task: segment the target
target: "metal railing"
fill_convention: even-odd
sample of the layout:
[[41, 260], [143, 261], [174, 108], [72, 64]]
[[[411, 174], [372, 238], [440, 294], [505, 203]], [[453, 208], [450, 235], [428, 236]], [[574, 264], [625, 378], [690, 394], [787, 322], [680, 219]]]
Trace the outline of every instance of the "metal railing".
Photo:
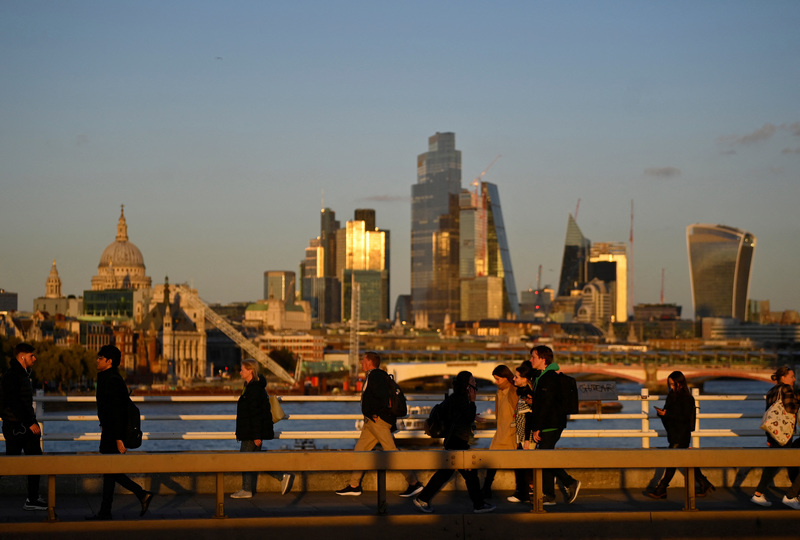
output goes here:
[[[355, 428], [355, 421], [364, 418], [358, 412], [359, 396], [281, 396], [283, 403], [354, 402], [354, 414], [291, 414], [277, 426], [276, 439], [300, 441], [311, 439], [357, 439], [361, 432]], [[611, 420], [631, 421], [631, 427], [624, 429], [565, 429], [561, 438], [640, 438], [642, 448], [650, 448], [651, 439], [665, 435], [663, 429], [656, 429], [650, 423], [655, 418], [658, 428], [662, 425], [652, 411], [652, 402], [664, 401], [664, 396], [652, 396], [643, 388], [640, 395], [617, 397], [620, 402], [641, 402], [640, 413], [606, 413], [576, 414], [569, 416], [573, 420], [594, 420], [600, 422]], [[764, 395], [701, 395], [694, 389], [697, 412], [697, 424], [693, 436], [693, 447], [700, 448], [702, 438], [711, 437], [720, 438], [764, 436], [758, 427], [762, 413], [703, 413], [700, 408], [703, 403], [724, 401], [728, 402], [763, 401]], [[45, 413], [39, 416], [43, 431], [43, 445], [57, 441], [100, 441], [100, 431], [56, 432], [47, 430], [48, 422], [98, 422], [97, 416], [93, 414], [63, 414], [56, 412], [48, 413], [45, 406]], [[187, 431], [145, 431], [144, 440], [234, 440], [234, 431]], [[238, 396], [132, 396], [136, 403], [235, 403]], [[196, 421], [207, 420], [228, 421], [233, 427], [236, 414], [145, 414], [141, 416], [146, 430], [149, 422], [164, 421]], [[353, 430], [304, 430], [286, 429], [307, 420], [353, 420]], [[703, 429], [700, 422], [707, 419], [751, 420], [752, 428], [739, 429], [723, 428]], [[54, 396], [36, 395], [36, 404], [57, 403], [95, 403], [93, 396]], [[402, 429], [395, 433], [396, 439], [416, 439], [427, 437], [420, 429]], [[408, 401], [437, 403], [438, 399], [427, 396], [408, 395]], [[476, 438], [492, 438], [495, 430], [476, 430]], [[493, 396], [478, 396], [479, 401], [493, 401]], [[412, 420], [425, 418], [425, 415], [409, 415]]]

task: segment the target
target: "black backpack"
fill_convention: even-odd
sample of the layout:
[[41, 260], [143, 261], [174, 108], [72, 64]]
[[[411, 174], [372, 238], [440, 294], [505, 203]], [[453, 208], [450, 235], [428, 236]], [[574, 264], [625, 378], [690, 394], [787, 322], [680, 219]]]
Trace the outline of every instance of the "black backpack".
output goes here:
[[391, 374], [389, 374], [389, 385], [390, 397], [389, 406], [391, 414], [396, 418], [404, 418], [408, 413], [407, 400], [402, 390], [396, 382]]
[[446, 428], [444, 416], [444, 408], [442, 403], [441, 403], [434, 406], [431, 410], [429, 416], [426, 420], [424, 430], [425, 434], [433, 438], [443, 438], [446, 434]]
[[129, 397], [126, 409], [126, 428], [124, 436], [124, 444], [127, 449], [135, 449], [141, 446], [143, 438], [143, 434], [141, 428], [141, 417], [139, 409]]
[[574, 378], [559, 371], [558, 377], [560, 388], [560, 402], [561, 413], [565, 416], [579, 413], [579, 402], [577, 384]]

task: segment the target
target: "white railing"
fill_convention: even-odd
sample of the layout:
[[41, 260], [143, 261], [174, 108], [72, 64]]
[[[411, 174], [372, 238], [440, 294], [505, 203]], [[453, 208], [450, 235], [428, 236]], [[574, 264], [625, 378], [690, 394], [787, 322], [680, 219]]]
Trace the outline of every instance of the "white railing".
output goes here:
[[[359, 396], [299, 396], [287, 395], [280, 398], [285, 403], [353, 402], [355, 412], [351, 414], [291, 414], [277, 426], [276, 439], [302, 441], [312, 439], [357, 439], [360, 433], [355, 427], [355, 422], [363, 418], [358, 412]], [[640, 438], [642, 448], [650, 448], [650, 439], [665, 435], [658, 418], [652, 413], [651, 403], [665, 400], [663, 396], [650, 396], [644, 388], [639, 396], [619, 396], [617, 401], [624, 402], [639, 401], [642, 411], [634, 413], [600, 413], [570, 415], [571, 420], [594, 420], [600, 422], [611, 420], [631, 421], [631, 429], [565, 429], [562, 438]], [[764, 395], [700, 395], [695, 388], [697, 423], [693, 436], [693, 447], [701, 447], [700, 440], [706, 437], [749, 437], [764, 436], [758, 427], [762, 414], [732, 413], [701, 413], [701, 404], [708, 402], [724, 402], [764, 401]], [[48, 422], [98, 422], [95, 414], [63, 414], [46, 412], [38, 417], [43, 429], [43, 444], [52, 441], [100, 441], [100, 431], [72, 432], [47, 431]], [[232, 431], [185, 431], [144, 432], [144, 440], [232, 440], [236, 437]], [[235, 403], [238, 396], [132, 396], [133, 401], [140, 403]], [[150, 421], [201, 421], [206, 420], [235, 422], [235, 414], [146, 414], [142, 416], [145, 429]], [[330, 430], [326, 431], [292, 430], [295, 423], [310, 420], [353, 420], [353, 430]], [[34, 398], [37, 403], [95, 403], [94, 396], [49, 396], [39, 395]], [[719, 428], [709, 429], [701, 427], [701, 421], [710, 419], [751, 420], [745, 429]], [[410, 429], [397, 431], [394, 436], [399, 439], [426, 438], [423, 431]], [[408, 401], [437, 403], [440, 399], [429, 396], [408, 395]], [[495, 430], [478, 430], [475, 434], [476, 438], [492, 438]], [[493, 401], [493, 396], [478, 396], [479, 401]], [[425, 418], [425, 414], [408, 416], [413, 419]], [[655, 419], [658, 430], [650, 424]]]

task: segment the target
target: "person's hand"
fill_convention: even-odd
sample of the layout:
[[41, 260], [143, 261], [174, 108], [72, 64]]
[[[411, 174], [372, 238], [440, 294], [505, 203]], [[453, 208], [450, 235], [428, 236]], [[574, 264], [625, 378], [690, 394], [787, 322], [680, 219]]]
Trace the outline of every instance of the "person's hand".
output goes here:
[[526, 440], [523, 443], [523, 449], [527, 450], [530, 449], [530, 441]]
[[538, 430], [533, 433], [533, 438], [534, 442], [539, 443], [541, 440], [540, 430]]
[[655, 407], [656, 412], [658, 416], [664, 416], [665, 414], [665, 409], [659, 408], [660, 407]]
[[117, 448], [120, 454], [125, 454], [127, 450], [122, 440], [118, 440], [116, 441], [117, 445]]
[[256, 439], [255, 438], [254, 443], [257, 447], [261, 447], [262, 443], [262, 440], [260, 439]]
[[41, 433], [41, 429], [38, 423], [34, 423], [28, 428], [30, 432], [36, 435], [40, 435]]

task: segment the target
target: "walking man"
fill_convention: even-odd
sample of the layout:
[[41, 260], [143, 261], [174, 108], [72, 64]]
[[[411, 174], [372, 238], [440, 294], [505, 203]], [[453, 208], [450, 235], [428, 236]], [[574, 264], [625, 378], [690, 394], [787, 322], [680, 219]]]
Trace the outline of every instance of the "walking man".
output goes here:
[[[2, 430], [6, 443], [6, 455], [41, 455], [41, 429], [37, 421], [33, 403], [33, 388], [30, 376], [30, 370], [36, 360], [34, 347], [26, 343], [19, 343], [14, 349], [14, 358], [10, 362], [9, 369], [2, 375]], [[27, 498], [23, 506], [23, 510], [47, 510], [47, 503], [39, 495], [39, 475], [28, 475]]]
[[[531, 351], [531, 363], [533, 368], [540, 371], [533, 382], [532, 424], [533, 434], [533, 439], [539, 449], [554, 449], [567, 422], [567, 416], [565, 410], [558, 373], [559, 367], [554, 361], [553, 350], [546, 346], [536, 346]], [[554, 477], [558, 477], [567, 490], [567, 504], [572, 503], [576, 499], [581, 486], [581, 482], [573, 478], [562, 468], [556, 469], [543, 469], [542, 476], [543, 506], [550, 506], [555, 505], [555, 496]]]
[[[127, 450], [124, 443], [124, 436], [127, 422], [126, 411], [129, 396], [127, 387], [118, 369], [121, 359], [121, 352], [116, 346], [106, 345], [99, 350], [97, 356], [97, 376], [96, 395], [97, 411], [101, 429], [101, 437], [99, 450], [101, 454], [125, 454]], [[154, 493], [145, 490], [127, 476], [126, 474], [103, 474], [103, 489], [102, 500], [99, 512], [85, 518], [89, 520], [112, 520], [111, 508], [113, 500], [115, 485], [117, 483], [135, 494], [141, 505], [140, 517], [146, 514]]]
[[[379, 368], [381, 361], [380, 356], [375, 352], [365, 352], [361, 359], [361, 369], [367, 374], [361, 397], [361, 406], [364, 417], [364, 422], [360, 436], [355, 445], [354, 451], [371, 451], [378, 443], [386, 451], [396, 451], [397, 447], [392, 434], [396, 429], [396, 418], [391, 414], [390, 407], [391, 394], [388, 374]], [[339, 495], [348, 496], [359, 496], [362, 492], [361, 481], [365, 471], [353, 471], [348, 485], [335, 492]], [[400, 496], [405, 497], [411, 497], [418, 494], [423, 488], [414, 471], [404, 471], [408, 487]]]

